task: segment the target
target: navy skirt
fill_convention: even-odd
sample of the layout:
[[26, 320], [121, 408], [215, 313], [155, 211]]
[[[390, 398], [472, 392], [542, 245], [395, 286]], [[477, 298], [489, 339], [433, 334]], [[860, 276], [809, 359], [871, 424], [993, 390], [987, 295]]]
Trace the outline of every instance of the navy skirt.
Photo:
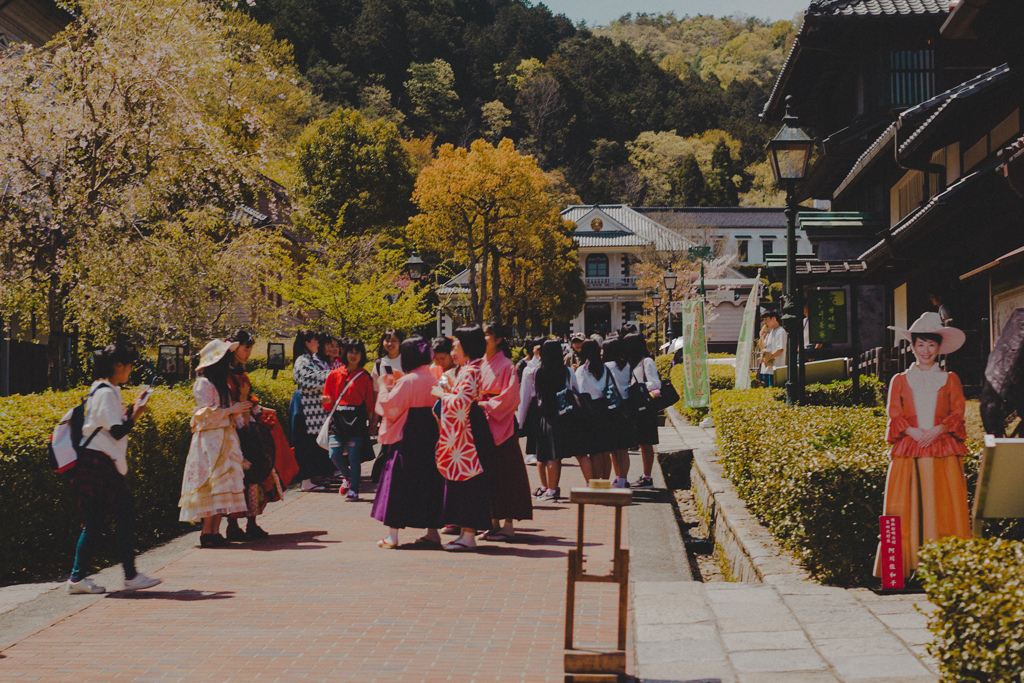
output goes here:
[[371, 513], [373, 518], [392, 528], [438, 528], [441, 524], [441, 511], [444, 499], [445, 481], [436, 467], [435, 452], [438, 436], [438, 425], [430, 408], [414, 408], [409, 410], [401, 442], [383, 447], [388, 450], [386, 463], [378, 485]]

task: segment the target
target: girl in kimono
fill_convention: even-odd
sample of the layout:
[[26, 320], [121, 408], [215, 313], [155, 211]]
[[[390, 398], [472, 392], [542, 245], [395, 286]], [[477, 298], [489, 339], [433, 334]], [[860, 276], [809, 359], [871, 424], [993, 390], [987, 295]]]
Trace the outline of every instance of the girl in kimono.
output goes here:
[[243, 479], [243, 455], [233, 419], [237, 415], [245, 414], [253, 407], [250, 401], [233, 402], [228, 384], [231, 355], [239, 344], [217, 339], [210, 342], [201, 350], [196, 371], [198, 375], [193, 390], [197, 405], [191, 421], [193, 435], [185, 466], [179, 505], [181, 509], [179, 520], [185, 522], [203, 521], [200, 544], [203, 548], [224, 546], [228, 542], [219, 532], [221, 516], [247, 512]]
[[484, 327], [486, 350], [481, 366], [482, 394], [480, 405], [486, 415], [495, 445], [494, 458], [484, 464], [490, 497], [492, 526], [478, 537], [483, 540], [508, 541], [514, 537], [514, 520], [532, 520], [532, 500], [529, 481], [515, 426], [515, 416], [520, 400], [520, 386], [505, 338], [504, 326], [493, 322]]
[[[904, 577], [912, 576], [918, 565], [918, 551], [923, 542], [951, 536], [968, 538], [971, 532], [962, 456], [966, 455], [965, 402], [960, 381], [955, 373], [943, 371], [937, 364], [938, 357], [956, 351], [965, 342], [965, 334], [959, 329], [943, 326], [938, 313], [924, 313], [908, 330], [893, 328], [898, 336], [911, 342], [916, 361], [910, 368], [892, 379], [888, 399], [888, 440], [892, 447], [890, 453], [891, 461], [887, 477], [883, 514], [901, 517]], [[874, 569], [875, 576], [881, 577], [882, 555], [880, 546]]]
[[375, 496], [371, 516], [389, 528], [389, 534], [377, 542], [379, 547], [389, 549], [397, 548], [399, 530], [406, 527], [426, 529], [426, 533], [415, 541], [416, 546], [439, 547], [441, 543], [439, 528], [445, 481], [438, 470], [435, 455], [438, 438], [438, 425], [431, 409], [436, 400], [431, 392], [438, 384], [428, 366], [431, 358], [431, 344], [420, 336], [414, 336], [402, 342], [400, 352], [403, 375], [389, 389], [380, 378], [376, 409], [382, 420], [378, 438], [386, 457], [386, 463]]
[[458, 537], [443, 546], [446, 551], [464, 551], [476, 549], [476, 531], [491, 528], [491, 515], [487, 484], [482, 463], [492, 456], [494, 448], [493, 439], [487, 420], [479, 403], [482, 397], [481, 367], [486, 349], [484, 332], [479, 325], [459, 327], [454, 333], [452, 358], [460, 368], [457, 381], [451, 391], [445, 392], [439, 387], [432, 388], [432, 395], [440, 399], [439, 436], [436, 452], [437, 468], [445, 479], [441, 523], [459, 528]]

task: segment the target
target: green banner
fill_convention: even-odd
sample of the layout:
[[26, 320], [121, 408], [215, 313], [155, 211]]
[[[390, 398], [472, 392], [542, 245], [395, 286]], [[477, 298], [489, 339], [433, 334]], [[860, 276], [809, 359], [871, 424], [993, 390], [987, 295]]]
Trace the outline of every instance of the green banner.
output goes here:
[[683, 301], [682, 326], [684, 344], [683, 348], [684, 376], [683, 399], [686, 407], [708, 407], [710, 400], [710, 385], [709, 381], [704, 310], [703, 301]]
[[735, 364], [735, 389], [750, 389], [750, 368], [754, 344], [756, 337], [755, 330], [759, 283], [754, 285], [748, 298], [744, 312], [741, 329], [739, 334]]

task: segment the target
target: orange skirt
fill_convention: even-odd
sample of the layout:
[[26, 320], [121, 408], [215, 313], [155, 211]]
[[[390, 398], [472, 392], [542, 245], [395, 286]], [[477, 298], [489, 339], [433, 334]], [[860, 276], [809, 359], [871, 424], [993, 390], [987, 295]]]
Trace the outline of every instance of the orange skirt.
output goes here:
[[[961, 456], [952, 455], [940, 457], [898, 457], [891, 460], [886, 483], [883, 515], [896, 515], [901, 517], [904, 575], [910, 577], [918, 566], [918, 552], [922, 543], [951, 536], [969, 538], [971, 534], [966, 485]], [[881, 546], [880, 543], [874, 567], [874, 576], [881, 577]]]

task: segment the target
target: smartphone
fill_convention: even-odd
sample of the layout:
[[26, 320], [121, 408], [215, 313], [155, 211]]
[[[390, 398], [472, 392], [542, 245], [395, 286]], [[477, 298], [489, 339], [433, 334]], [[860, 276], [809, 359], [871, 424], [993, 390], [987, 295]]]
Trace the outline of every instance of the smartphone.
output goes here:
[[153, 388], [149, 385], [143, 385], [141, 388], [142, 390], [137, 401], [139, 405], [146, 405], [153, 392]]
[[393, 374], [393, 368], [389, 366], [385, 366], [384, 369], [386, 374], [391, 375]]

